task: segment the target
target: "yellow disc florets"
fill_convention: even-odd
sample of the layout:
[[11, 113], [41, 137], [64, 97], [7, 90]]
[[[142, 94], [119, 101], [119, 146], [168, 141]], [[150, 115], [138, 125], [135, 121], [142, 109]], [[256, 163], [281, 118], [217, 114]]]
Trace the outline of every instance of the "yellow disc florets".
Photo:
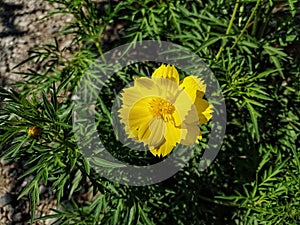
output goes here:
[[166, 118], [167, 116], [172, 114], [175, 110], [175, 108], [171, 103], [164, 99], [159, 97], [155, 98], [153, 98], [153, 99], [150, 103], [150, 112], [154, 115], [152, 116]]

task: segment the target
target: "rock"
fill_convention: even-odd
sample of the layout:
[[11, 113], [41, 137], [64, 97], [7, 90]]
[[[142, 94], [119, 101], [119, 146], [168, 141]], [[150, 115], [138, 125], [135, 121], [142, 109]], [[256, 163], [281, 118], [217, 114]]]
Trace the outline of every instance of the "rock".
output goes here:
[[12, 207], [11, 205], [6, 205], [10, 207], [6, 208], [8, 209], [7, 212], [7, 217], [10, 221], [14, 221], [13, 220], [12, 218], [15, 212], [15, 211]]
[[4, 206], [3, 209], [4, 211], [8, 212], [12, 210], [13, 210], [13, 208], [11, 204], [8, 204]]
[[29, 25], [30, 21], [22, 19], [22, 17], [18, 17], [14, 22], [15, 26], [22, 28], [24, 28], [25, 26], [25, 28]]
[[19, 212], [15, 214], [12, 216], [12, 221], [14, 222], [18, 222], [22, 221], [22, 219], [23, 217], [21, 212]]
[[[55, 42], [53, 38], [62, 27], [73, 18], [71, 15], [59, 15], [49, 18], [41, 20], [50, 11], [54, 9], [53, 5], [41, 0], [0, 0], [0, 5], [3, 3], [12, 6], [4, 10], [0, 7], [0, 13], [3, 18], [0, 22], [0, 34], [2, 34], [0, 41], [0, 70], [1, 78], [4, 78], [3, 84], [7, 86], [16, 81], [20, 80], [20, 76], [14, 76], [11, 70], [13, 67], [28, 57], [27, 51], [33, 47], [43, 43]], [[34, 69], [38, 69], [38, 65], [32, 62], [25, 65], [23, 65], [14, 70], [14, 72], [26, 72], [28, 68]], [[69, 39], [70, 37], [65, 36], [64, 39]], [[57, 8], [60, 5], [56, 5]]]
[[25, 177], [24, 181], [22, 182], [21, 187], [24, 187], [28, 185], [26, 184], [28, 184], [33, 180], [34, 176], [32, 175], [28, 175], [30, 176]]
[[3, 166], [5, 166], [9, 164], [9, 161], [5, 159], [2, 158], [0, 161], [0, 164]]
[[14, 200], [13, 195], [12, 195], [8, 193], [5, 194], [0, 196], [0, 207], [2, 207], [10, 203]]
[[6, 72], [7, 72], [7, 67], [5, 66], [1, 66], [0, 69], [0, 73], [3, 74]]
[[0, 220], [0, 224], [6, 224], [6, 218], [1, 216]]
[[39, 187], [39, 194], [42, 195], [47, 192], [48, 192], [48, 188], [46, 186], [42, 185]]
[[[4, 213], [3, 211], [3, 213], [8, 220], [10, 221], [12, 220], [11, 216], [12, 216], [14, 212], [14, 207], [13, 209], [12, 205], [8, 204], [9, 205], [5, 205], [3, 208]], [[7, 224], [6, 222], [5, 224]]]

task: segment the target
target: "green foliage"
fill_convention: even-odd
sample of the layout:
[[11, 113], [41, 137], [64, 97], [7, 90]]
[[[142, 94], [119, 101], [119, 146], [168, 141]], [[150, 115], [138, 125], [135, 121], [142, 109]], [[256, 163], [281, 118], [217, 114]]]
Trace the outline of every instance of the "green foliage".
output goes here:
[[[299, 20], [300, 4], [293, 0], [280, 1], [274, 0], [209, 0], [205, 1], [157, 0], [135, 1], [47, 0], [52, 3], [59, 3], [57, 10], [49, 14], [63, 13], [73, 15], [73, 19], [59, 35], [74, 34], [72, 45], [76, 50], [60, 49], [58, 42], [43, 45], [31, 51], [31, 56], [24, 62], [33, 61], [42, 66], [39, 71], [30, 70], [21, 74], [27, 81], [14, 84], [18, 91], [0, 89], [1, 108], [0, 113], [0, 144], [6, 146], [1, 156], [13, 161], [24, 160], [29, 169], [22, 176], [35, 175], [18, 197], [29, 195], [31, 202], [32, 222], [49, 218], [57, 218], [56, 224], [273, 224], [298, 224], [300, 220], [300, 142], [300, 91], [299, 42], [300, 25]], [[197, 54], [209, 65], [219, 82], [226, 100], [228, 120], [225, 139], [221, 151], [212, 166], [203, 172], [196, 170], [199, 155], [194, 157], [184, 169], [171, 178], [161, 183], [144, 187], [134, 187], [113, 183], [98, 175], [77, 147], [72, 128], [72, 97], [76, 90], [77, 83], [95, 59], [108, 50], [125, 43], [135, 44], [140, 41], [149, 39], [169, 41], [184, 46]], [[152, 64], [146, 66], [135, 64], [118, 72], [106, 83], [95, 107], [100, 137], [114, 155], [125, 161], [139, 164], [155, 162], [151, 154], [127, 153], [113, 137], [110, 113], [112, 103], [119, 91], [135, 77], [151, 74]], [[54, 214], [41, 218], [34, 218], [35, 207], [39, 200], [38, 188], [40, 183], [49, 184], [63, 208], [54, 210]], [[26, 133], [32, 125], [42, 129], [41, 135], [31, 139]], [[77, 196], [88, 192], [92, 197], [84, 202], [78, 201]], [[114, 27], [115, 39], [111, 38], [110, 27]], [[93, 74], [91, 74], [88, 86], [93, 87]]]

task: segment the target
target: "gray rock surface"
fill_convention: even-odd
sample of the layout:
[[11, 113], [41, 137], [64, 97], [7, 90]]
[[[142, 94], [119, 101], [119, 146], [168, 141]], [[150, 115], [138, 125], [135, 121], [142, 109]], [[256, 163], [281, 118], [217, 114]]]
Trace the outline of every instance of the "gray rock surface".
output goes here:
[[[59, 5], [51, 5], [41, 0], [1, 0], [0, 3], [0, 85], [3, 86], [20, 79], [20, 76], [15, 74], [15, 72], [25, 71], [29, 68], [36, 68], [37, 65], [31, 64], [27, 64], [13, 70], [15, 66], [28, 57], [28, 50], [42, 43], [54, 42], [54, 37], [57, 36], [59, 30], [72, 20], [71, 15], [56, 15], [47, 19], [43, 19], [49, 12]], [[62, 45], [69, 40], [59, 36], [58, 40]]]
[[0, 207], [3, 207], [8, 204], [12, 202], [14, 198], [12, 197], [14, 196], [9, 193], [4, 193], [6, 194], [0, 195]]

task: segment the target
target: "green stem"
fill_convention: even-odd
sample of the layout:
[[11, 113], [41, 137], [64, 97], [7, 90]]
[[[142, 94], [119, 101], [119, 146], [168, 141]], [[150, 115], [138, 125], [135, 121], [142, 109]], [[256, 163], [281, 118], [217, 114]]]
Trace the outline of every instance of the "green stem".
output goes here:
[[256, 12], [261, 1], [262, 0], [257, 0], [256, 4], [253, 10], [252, 11], [252, 12], [246, 23], [246, 24], [241, 32], [235, 41], [231, 48], [232, 49], [234, 48], [240, 39], [241, 38], [248, 27], [248, 26]]
[[102, 47], [100, 43], [101, 43], [101, 37], [104, 33], [106, 26], [106, 24], [103, 24], [103, 28], [102, 26], [100, 32], [96, 33], [97, 32], [91, 32], [90, 36], [91, 35], [93, 36], [93, 40], [100, 56], [105, 64], [106, 62], [106, 60], [103, 53]]
[[98, 41], [100, 41], [98, 39], [94, 41], [99, 54], [100, 54], [100, 56], [102, 59], [105, 64], [106, 62], [106, 60], [103, 54], [102, 48]]
[[254, 36], [255, 36], [255, 35], [257, 31], [257, 27], [259, 19], [260, 11], [262, 10], [259, 9], [256, 13], [254, 20], [253, 27], [251, 35]]
[[[229, 34], [231, 29], [233, 25], [233, 20], [234, 22], [235, 17], [239, 4], [239, 0], [236, 0], [235, 6], [232, 14], [231, 19], [228, 26], [226, 31], [226, 35], [228, 35]], [[216, 56], [217, 61], [218, 60], [223, 50], [223, 46], [221, 46]]]

